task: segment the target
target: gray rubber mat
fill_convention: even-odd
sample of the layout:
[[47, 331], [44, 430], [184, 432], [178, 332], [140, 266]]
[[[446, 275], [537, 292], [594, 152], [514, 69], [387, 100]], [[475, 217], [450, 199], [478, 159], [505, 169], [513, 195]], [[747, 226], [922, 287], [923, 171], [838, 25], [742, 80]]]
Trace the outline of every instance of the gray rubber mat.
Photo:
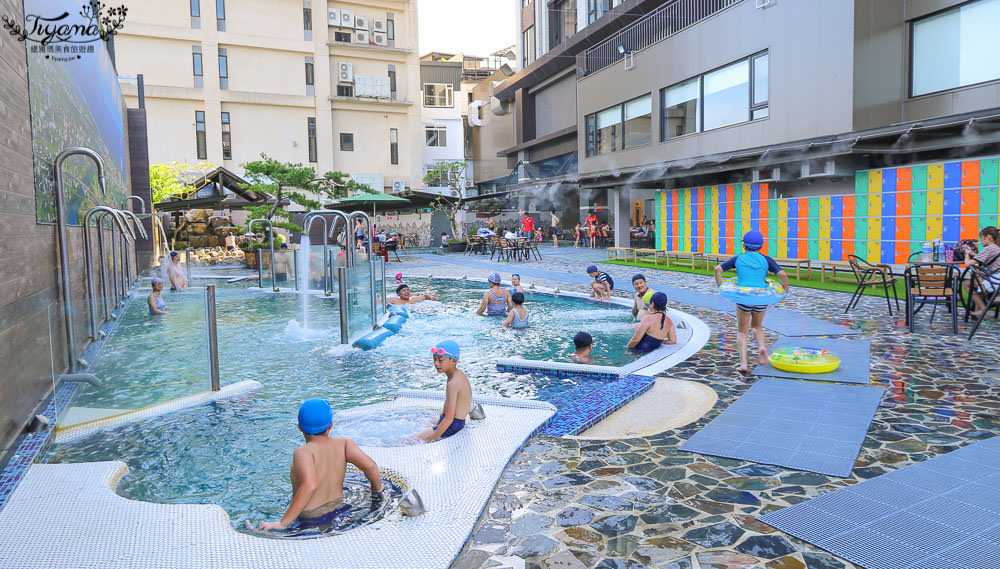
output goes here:
[[866, 340], [850, 340], [823, 338], [801, 337], [780, 337], [771, 349], [773, 350], [785, 347], [805, 347], [829, 350], [841, 360], [840, 366], [835, 371], [819, 374], [813, 374], [789, 372], [777, 369], [769, 365], [760, 365], [754, 369], [753, 374], [765, 376], [860, 384], [868, 384], [870, 373], [870, 342]]
[[738, 459], [843, 477], [850, 475], [869, 425], [884, 392], [883, 388], [816, 383], [782, 379], [762, 378], [724, 411], [680, 446], [681, 450]]
[[793, 310], [777, 308], [767, 310], [763, 326], [779, 334], [787, 336], [816, 336], [839, 335], [852, 335], [861, 334], [860, 331], [808, 316]]
[[1000, 569], [1000, 437], [994, 437], [924, 462], [915, 464], [760, 517], [762, 521], [791, 535], [809, 542], [866, 569]]

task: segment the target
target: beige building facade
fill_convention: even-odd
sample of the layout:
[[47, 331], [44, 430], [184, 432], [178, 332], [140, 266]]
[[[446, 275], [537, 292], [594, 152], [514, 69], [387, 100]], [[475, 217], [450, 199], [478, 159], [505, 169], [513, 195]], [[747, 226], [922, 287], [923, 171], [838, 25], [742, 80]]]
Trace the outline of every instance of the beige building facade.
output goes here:
[[[242, 165], [265, 154], [278, 160], [314, 166], [319, 174], [331, 170], [345, 172], [381, 191], [422, 187], [421, 138], [417, 0], [315, 1], [289, 0], [189, 0], [185, 2], [144, 2], [130, 5], [128, 25], [117, 36], [117, 64], [121, 76], [143, 75], [148, 124], [150, 162], [211, 162], [242, 174]], [[129, 106], [139, 106], [137, 85], [122, 81]]]

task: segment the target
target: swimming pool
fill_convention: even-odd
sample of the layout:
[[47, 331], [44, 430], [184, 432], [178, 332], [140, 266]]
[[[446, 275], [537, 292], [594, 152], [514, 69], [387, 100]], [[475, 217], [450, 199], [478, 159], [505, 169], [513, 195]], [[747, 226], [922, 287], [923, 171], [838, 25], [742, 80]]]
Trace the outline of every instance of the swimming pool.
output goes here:
[[[462, 347], [461, 367], [469, 375], [475, 393], [559, 402], [583, 394], [601, 385], [597, 379], [520, 376], [496, 371], [496, 358], [515, 356], [536, 359], [565, 359], [571, 349], [571, 336], [580, 329], [592, 332], [597, 342], [596, 354], [612, 365], [630, 360], [621, 347], [632, 334], [630, 313], [622, 307], [575, 299], [527, 293], [533, 327], [526, 330], [499, 330], [500, 319], [472, 316], [486, 285], [461, 281], [415, 280], [410, 283], [415, 292], [429, 292], [445, 301], [417, 307], [400, 332], [377, 349], [366, 352], [337, 344], [337, 316], [332, 299], [310, 297], [310, 327], [322, 332], [317, 339], [301, 340], [301, 334], [286, 335], [289, 319], [298, 318], [301, 296], [248, 291], [239, 287], [220, 287], [217, 293], [221, 376], [225, 384], [254, 378], [264, 387], [251, 395], [177, 412], [157, 419], [133, 423], [74, 442], [52, 446], [45, 460], [49, 462], [124, 460], [132, 470], [118, 486], [120, 495], [141, 500], [174, 503], [217, 503], [227, 510], [235, 527], [242, 529], [242, 520], [260, 521], [281, 516], [291, 493], [287, 475], [291, 452], [302, 440], [294, 425], [296, 408], [304, 398], [325, 397], [339, 410], [387, 400], [400, 389], [443, 390], [444, 378], [433, 369], [428, 349], [443, 337], [456, 339]], [[140, 298], [130, 303], [121, 322], [90, 370], [107, 382], [103, 389], [89, 388], [73, 403], [75, 407], [133, 409], [208, 388], [203, 362], [202, 292], [164, 295], [171, 310], [168, 316], [151, 320]], [[432, 417], [435, 410], [429, 404], [425, 414]], [[337, 432], [351, 433], [349, 424]]]

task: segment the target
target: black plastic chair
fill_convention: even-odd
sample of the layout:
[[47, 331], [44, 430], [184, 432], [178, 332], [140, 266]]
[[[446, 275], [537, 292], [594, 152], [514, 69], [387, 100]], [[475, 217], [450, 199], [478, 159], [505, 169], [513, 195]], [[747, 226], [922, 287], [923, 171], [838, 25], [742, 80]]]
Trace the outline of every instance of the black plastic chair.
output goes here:
[[876, 265], [854, 255], [848, 255], [848, 261], [858, 284], [844, 312], [846, 313], [857, 305], [865, 290], [869, 287], [883, 287], [890, 316], [892, 315], [892, 308], [889, 297], [890, 287], [895, 301], [897, 310], [899, 310], [899, 301], [895, 286], [896, 279], [892, 276], [889, 268], [885, 265]]
[[957, 270], [955, 264], [945, 263], [915, 263], [907, 267], [904, 273], [907, 294], [906, 303], [907, 308], [906, 313], [908, 327], [910, 332], [914, 331], [914, 317], [925, 304], [931, 304], [933, 308], [931, 319], [932, 324], [937, 305], [946, 305], [951, 314], [953, 334], [957, 334], [958, 291]]
[[[966, 268], [961, 277], [961, 281], [970, 280], [970, 294], [978, 288], [984, 297], [985, 309], [976, 319], [969, 333], [968, 339], [972, 339], [978, 328], [988, 312], [993, 311], [995, 320], [1000, 314], [1000, 275], [992, 275], [978, 266], [971, 266]], [[966, 309], [963, 321], [968, 323], [972, 306], [971, 298], [967, 300], [962, 299]], [[983, 288], [982, 283], [990, 283], [986, 286], [992, 289], [988, 293]], [[958, 287], [960, 291], [963, 287]]]

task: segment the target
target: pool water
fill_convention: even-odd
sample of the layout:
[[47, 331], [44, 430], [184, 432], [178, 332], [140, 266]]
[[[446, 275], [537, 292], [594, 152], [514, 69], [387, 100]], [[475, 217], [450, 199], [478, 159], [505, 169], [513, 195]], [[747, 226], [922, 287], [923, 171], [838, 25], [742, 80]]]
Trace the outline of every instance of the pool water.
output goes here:
[[[444, 390], [445, 378], [434, 370], [429, 349], [442, 338], [456, 339], [462, 349], [460, 367], [468, 374], [474, 393], [565, 402], [602, 385], [598, 379], [521, 376], [496, 371], [496, 358], [519, 357], [568, 361], [574, 332], [585, 329], [595, 335], [597, 356], [612, 366], [629, 360], [622, 347], [632, 334], [630, 311], [620, 306], [527, 293], [532, 328], [524, 330], [499, 329], [501, 319], [472, 315], [486, 286], [462, 281], [411, 281], [414, 292], [430, 292], [443, 302], [418, 306], [401, 330], [376, 350], [363, 351], [338, 344], [338, 316], [331, 299], [310, 297], [309, 334], [287, 333], [290, 319], [300, 320], [301, 297], [294, 294], [266, 294], [231, 285], [216, 290], [222, 384], [252, 379], [263, 383], [261, 391], [131, 424], [51, 448], [46, 462], [125, 461], [131, 468], [117, 490], [124, 497], [164, 503], [215, 503], [227, 509], [236, 528], [243, 530], [243, 519], [255, 523], [280, 518], [291, 496], [288, 469], [293, 449], [304, 441], [295, 426], [297, 407], [305, 398], [324, 397], [338, 410], [390, 400], [399, 389]], [[90, 370], [106, 382], [102, 389], [87, 387], [73, 407], [133, 409], [208, 389], [204, 341], [203, 291], [193, 291], [164, 294], [171, 313], [151, 319], [141, 297], [130, 302], [122, 321]], [[398, 420], [365, 419], [362, 425], [335, 425], [334, 431], [366, 439], [362, 444], [393, 444], [416, 419], [404, 417]], [[435, 418], [431, 408], [419, 416], [420, 422]]]

